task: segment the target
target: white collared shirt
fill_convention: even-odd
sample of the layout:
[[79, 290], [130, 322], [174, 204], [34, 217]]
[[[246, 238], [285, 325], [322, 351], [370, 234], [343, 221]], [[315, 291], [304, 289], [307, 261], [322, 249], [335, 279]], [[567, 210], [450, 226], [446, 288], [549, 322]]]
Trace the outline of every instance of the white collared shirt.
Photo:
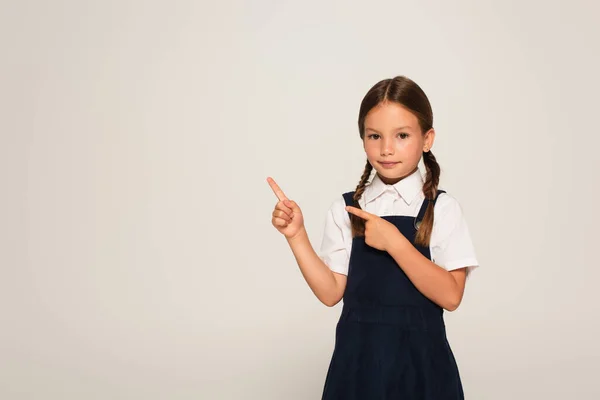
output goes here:
[[[438, 196], [434, 209], [434, 223], [430, 241], [430, 249], [433, 262], [449, 271], [467, 266], [469, 275], [478, 265], [469, 230], [460, 205], [456, 199], [447, 193], [443, 193]], [[416, 217], [424, 200], [424, 195], [422, 191], [423, 183], [421, 172], [418, 168], [415, 172], [393, 185], [385, 184], [376, 173], [371, 182], [367, 185], [359, 203], [362, 209], [377, 216], [396, 215]], [[340, 196], [331, 206], [327, 214], [324, 233], [319, 256], [332, 271], [342, 274], [347, 275], [352, 244], [351, 225], [344, 198]]]

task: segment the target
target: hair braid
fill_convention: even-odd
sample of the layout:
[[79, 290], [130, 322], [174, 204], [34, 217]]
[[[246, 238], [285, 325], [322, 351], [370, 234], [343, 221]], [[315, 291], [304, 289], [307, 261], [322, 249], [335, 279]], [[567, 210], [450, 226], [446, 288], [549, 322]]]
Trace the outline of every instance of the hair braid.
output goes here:
[[[354, 202], [353, 206], [357, 208], [361, 208], [359, 204], [359, 199], [362, 197], [373, 168], [369, 161], [367, 161], [362, 175], [360, 181], [355, 190], [353, 197]], [[356, 216], [350, 213], [350, 217], [352, 229], [352, 236], [364, 236], [365, 222], [363, 219]]]
[[423, 192], [425, 196], [425, 201], [429, 201], [425, 214], [415, 238], [415, 243], [428, 247], [433, 229], [434, 215], [434, 204], [437, 194], [439, 180], [441, 171], [436, 159], [432, 152], [423, 152], [423, 159], [427, 172], [426, 179], [423, 186]]

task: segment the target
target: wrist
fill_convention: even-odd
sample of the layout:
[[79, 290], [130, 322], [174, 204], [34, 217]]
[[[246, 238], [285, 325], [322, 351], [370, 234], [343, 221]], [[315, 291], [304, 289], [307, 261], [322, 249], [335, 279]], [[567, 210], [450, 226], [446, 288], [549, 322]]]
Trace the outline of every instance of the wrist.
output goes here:
[[402, 235], [402, 233], [396, 229], [389, 237], [387, 242], [386, 245], [386, 250], [389, 254], [391, 250], [396, 250], [401, 251], [404, 247], [408, 241], [404, 235]]
[[304, 227], [302, 227], [296, 234], [290, 237], [286, 237], [286, 240], [291, 244], [299, 241], [306, 237], [307, 237], [307, 233]]

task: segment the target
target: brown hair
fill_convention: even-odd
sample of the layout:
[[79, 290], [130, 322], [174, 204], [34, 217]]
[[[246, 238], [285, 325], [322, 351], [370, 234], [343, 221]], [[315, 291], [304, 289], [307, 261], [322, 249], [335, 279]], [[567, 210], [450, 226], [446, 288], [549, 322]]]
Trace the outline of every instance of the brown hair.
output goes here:
[[[433, 127], [433, 115], [430, 103], [424, 92], [415, 82], [404, 76], [398, 76], [392, 79], [386, 79], [379, 82], [370, 89], [362, 100], [359, 112], [358, 124], [360, 137], [364, 141], [365, 128], [364, 124], [366, 117], [370, 110], [385, 101], [398, 103], [411, 112], [416, 116], [423, 135]], [[423, 152], [423, 160], [427, 171], [423, 189], [425, 197], [429, 202], [426, 212], [415, 239], [416, 244], [428, 246], [433, 228], [434, 207], [433, 202], [436, 197], [440, 174], [440, 168], [432, 152]], [[368, 160], [353, 197], [355, 207], [360, 208], [358, 201], [362, 196], [373, 168]], [[353, 236], [364, 236], [365, 220], [350, 214]]]

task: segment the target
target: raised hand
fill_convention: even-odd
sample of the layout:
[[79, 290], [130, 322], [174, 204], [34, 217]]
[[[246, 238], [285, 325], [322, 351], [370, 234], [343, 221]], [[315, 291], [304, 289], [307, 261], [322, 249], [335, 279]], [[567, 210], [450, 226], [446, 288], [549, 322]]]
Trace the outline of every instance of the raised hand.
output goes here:
[[376, 215], [367, 212], [361, 209], [351, 206], [347, 206], [345, 210], [365, 220], [365, 242], [366, 244], [379, 250], [388, 251], [389, 246], [400, 232], [395, 225], [384, 219]]
[[274, 227], [288, 239], [294, 238], [296, 236], [304, 230], [304, 222], [301, 210], [297, 203], [288, 199], [281, 189], [273, 179], [269, 177], [267, 181], [278, 199], [272, 214], [272, 223]]

